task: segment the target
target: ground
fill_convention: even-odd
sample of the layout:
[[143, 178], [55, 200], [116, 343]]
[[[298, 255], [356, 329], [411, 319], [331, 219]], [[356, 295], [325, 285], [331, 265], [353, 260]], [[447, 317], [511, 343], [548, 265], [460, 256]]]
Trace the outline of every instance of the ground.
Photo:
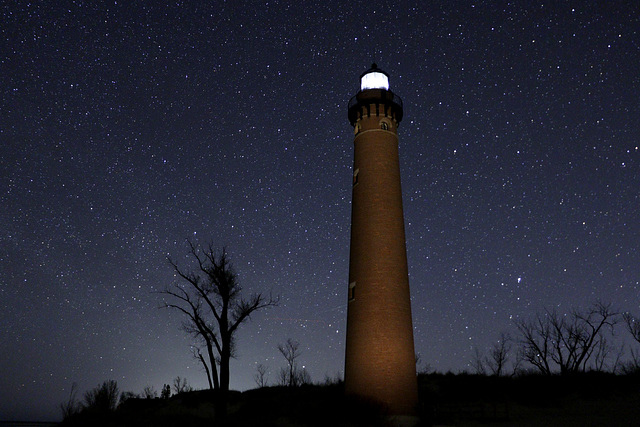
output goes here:
[[[420, 427], [437, 426], [640, 426], [640, 375], [621, 376], [598, 373], [589, 373], [567, 377], [530, 375], [511, 378], [461, 374], [437, 374], [419, 375], [420, 407]], [[61, 424], [64, 426], [92, 425], [97, 426], [127, 426], [146, 427], [178, 426], [182, 427], [217, 426], [240, 427], [253, 426], [292, 427], [296, 426], [371, 427], [388, 425], [383, 409], [369, 402], [348, 399], [343, 396], [342, 384], [305, 386], [297, 388], [271, 387], [231, 393], [228, 402], [228, 415], [224, 420], [216, 419], [215, 392], [201, 391], [180, 394], [169, 399], [131, 399], [120, 405], [117, 411], [107, 414], [82, 414]]]

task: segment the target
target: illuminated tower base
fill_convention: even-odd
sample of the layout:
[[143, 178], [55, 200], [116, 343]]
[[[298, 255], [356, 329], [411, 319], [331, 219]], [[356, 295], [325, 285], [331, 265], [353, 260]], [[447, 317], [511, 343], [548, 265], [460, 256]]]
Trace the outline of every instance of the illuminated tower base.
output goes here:
[[354, 130], [354, 157], [350, 257], [345, 370], [345, 390], [348, 395], [354, 395], [379, 402], [387, 408], [389, 414], [398, 418], [415, 416], [418, 402], [416, 369], [401, 189], [397, 128], [403, 117], [402, 100], [388, 89], [388, 75], [374, 66], [361, 76], [361, 90], [350, 100], [348, 115]]

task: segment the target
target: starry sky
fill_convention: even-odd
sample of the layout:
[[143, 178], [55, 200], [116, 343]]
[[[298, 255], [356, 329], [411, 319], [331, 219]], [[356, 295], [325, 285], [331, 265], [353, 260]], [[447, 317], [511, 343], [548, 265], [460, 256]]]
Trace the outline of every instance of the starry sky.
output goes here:
[[180, 330], [180, 313], [160, 309], [163, 297], [156, 292], [175, 282], [167, 256], [189, 267], [187, 240], [227, 249], [245, 291], [280, 294], [280, 306], [256, 313], [239, 331], [238, 358], [232, 362], [232, 389], [253, 389], [256, 364], [268, 366], [271, 383], [284, 363], [275, 346], [291, 337], [302, 344], [300, 360], [315, 381], [342, 374], [346, 320], [353, 132], [347, 118], [347, 102], [359, 89], [359, 76], [375, 62], [390, 75], [391, 89], [404, 100], [404, 119], [398, 131], [416, 351], [434, 370], [469, 370], [474, 348], [487, 349], [503, 331], [513, 331], [513, 320], [549, 308], [565, 312], [601, 299], [640, 314], [640, 122], [637, 109], [640, 98], [640, 8], [636, 1], [529, 2], [383, 1], [62, 1], [52, 2], [6, 1], [0, 12], [0, 419], [60, 419], [58, 407], [75, 381], [82, 392], [112, 378], [122, 390], [140, 392], [148, 384], [157, 390], [180, 375], [197, 388], [207, 387], [205, 375], [190, 354], [191, 339]]

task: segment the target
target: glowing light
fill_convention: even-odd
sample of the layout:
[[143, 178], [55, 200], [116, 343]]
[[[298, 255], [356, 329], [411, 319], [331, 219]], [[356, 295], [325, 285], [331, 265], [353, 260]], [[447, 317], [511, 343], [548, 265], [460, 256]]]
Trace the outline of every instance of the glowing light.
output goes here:
[[374, 71], [366, 74], [362, 76], [361, 81], [361, 90], [372, 89], [382, 89], [389, 90], [389, 84], [388, 77], [383, 73]]

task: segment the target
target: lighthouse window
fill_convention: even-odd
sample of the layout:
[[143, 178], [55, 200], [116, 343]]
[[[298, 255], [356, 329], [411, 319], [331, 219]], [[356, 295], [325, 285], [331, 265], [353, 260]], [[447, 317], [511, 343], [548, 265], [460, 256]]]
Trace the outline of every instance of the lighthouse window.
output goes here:
[[355, 298], [355, 288], [356, 282], [351, 282], [349, 285], [349, 289], [348, 300], [349, 302], [354, 300]]
[[353, 186], [357, 185], [358, 181], [358, 179], [359, 169], [356, 169], [353, 174]]
[[389, 130], [391, 126], [390, 127], [390, 123], [388, 120], [384, 120], [384, 119], [380, 121], [380, 128], [383, 130]]

